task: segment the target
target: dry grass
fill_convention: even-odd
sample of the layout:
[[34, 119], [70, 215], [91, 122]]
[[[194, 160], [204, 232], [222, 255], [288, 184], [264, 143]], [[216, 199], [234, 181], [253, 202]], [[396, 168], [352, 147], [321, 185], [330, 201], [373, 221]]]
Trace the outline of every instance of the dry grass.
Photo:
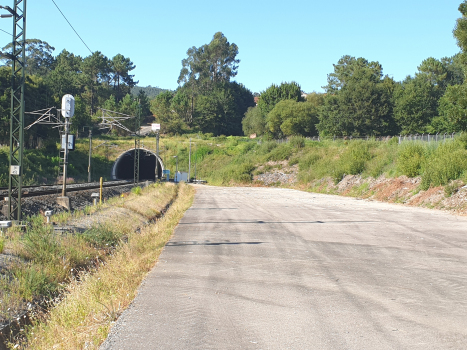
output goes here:
[[[121, 245], [110, 259], [94, 274], [84, 274], [80, 277], [80, 281], [74, 280], [67, 286], [68, 294], [65, 299], [50, 312], [46, 322], [42, 322], [29, 329], [28, 336], [28, 349], [97, 349], [106, 338], [113, 323], [134, 298], [138, 287], [145, 276], [155, 264], [165, 244], [172, 234], [175, 227], [185, 212], [191, 205], [194, 194], [194, 187], [180, 184], [178, 197], [165, 216], [154, 224], [146, 227], [138, 234], [129, 235], [127, 244]], [[147, 204], [141, 200], [141, 205]]]

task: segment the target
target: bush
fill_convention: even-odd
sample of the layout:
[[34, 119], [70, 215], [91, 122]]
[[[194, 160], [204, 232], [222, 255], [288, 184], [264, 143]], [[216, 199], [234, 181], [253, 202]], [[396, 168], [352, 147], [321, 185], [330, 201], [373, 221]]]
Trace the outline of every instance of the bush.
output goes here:
[[459, 142], [449, 142], [439, 146], [427, 162], [422, 177], [421, 188], [425, 190], [432, 186], [439, 186], [448, 184], [450, 180], [454, 180], [460, 178], [463, 173], [467, 170], [467, 150], [461, 148]]
[[301, 136], [293, 136], [289, 138], [289, 143], [293, 148], [300, 149], [304, 147], [305, 147], [305, 138]]
[[267, 155], [266, 160], [269, 161], [278, 161], [285, 160], [289, 158], [293, 151], [290, 145], [286, 144], [281, 144], [281, 145], [275, 148]]
[[258, 149], [258, 152], [256, 153], [263, 155], [263, 154], [267, 154], [273, 150], [274, 148], [278, 147], [278, 146], [277, 142], [273, 141], [265, 141], [267, 142], [263, 142]]
[[21, 256], [28, 260], [40, 263], [49, 263], [64, 254], [57, 239], [56, 238], [51, 225], [44, 225], [41, 217], [33, 217], [23, 239], [23, 250]]
[[319, 154], [315, 153], [311, 153], [300, 159], [298, 163], [299, 163], [299, 170], [301, 171], [305, 171], [310, 169], [315, 163], [321, 159], [321, 157]]
[[84, 240], [94, 247], [97, 248], [104, 248], [115, 247], [119, 242], [122, 236], [122, 233], [111, 229], [105, 226], [97, 226], [90, 229], [84, 232], [83, 235]]
[[347, 150], [341, 155], [340, 160], [340, 165], [338, 168], [341, 170], [336, 170], [342, 179], [342, 170], [345, 174], [349, 174], [356, 175], [361, 173], [364, 171], [366, 162], [371, 159], [371, 155], [369, 149], [370, 143], [363, 141], [358, 141], [354, 142], [351, 142]]
[[425, 147], [421, 143], [409, 142], [411, 143], [406, 143], [401, 146], [398, 156], [397, 165], [398, 170], [404, 175], [411, 177], [415, 177], [421, 175], [422, 167], [425, 160]]
[[139, 186], [133, 188], [132, 187], [131, 192], [136, 195], [141, 195], [142, 193], [142, 188]]
[[246, 154], [255, 148], [256, 144], [255, 142], [244, 142], [238, 146], [239, 150], [239, 153], [242, 155]]

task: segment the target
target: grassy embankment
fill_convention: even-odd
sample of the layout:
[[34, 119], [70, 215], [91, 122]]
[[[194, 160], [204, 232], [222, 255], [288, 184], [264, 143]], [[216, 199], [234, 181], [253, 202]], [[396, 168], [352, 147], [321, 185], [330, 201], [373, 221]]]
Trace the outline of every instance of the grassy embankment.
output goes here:
[[[275, 167], [283, 167], [279, 164], [266, 165], [270, 162], [287, 160], [289, 165], [298, 164], [299, 170], [298, 175], [299, 185], [311, 190], [316, 182], [324, 178], [332, 178], [336, 184], [346, 175], [358, 175], [375, 178], [383, 175], [389, 179], [403, 175], [410, 177], [421, 177], [420, 189], [425, 190], [431, 187], [447, 185], [453, 180], [459, 180], [458, 186], [467, 183], [467, 133], [454, 140], [436, 143], [416, 142], [406, 142], [399, 145], [396, 137], [387, 142], [371, 141], [331, 141], [315, 142], [293, 137], [289, 143], [279, 144], [271, 140], [260, 144], [252, 142], [240, 142], [234, 138], [224, 144], [216, 147], [201, 146], [198, 150], [202, 155], [203, 160], [199, 166], [199, 175], [213, 184], [226, 185], [233, 183], [248, 184], [252, 182], [252, 175], [267, 171]], [[260, 165], [264, 166], [259, 170]]]
[[[31, 220], [31, 225], [24, 234], [10, 229], [6, 241], [7, 248], [20, 257], [23, 261], [13, 265], [8, 271], [8, 275], [0, 279], [0, 316], [5, 319], [9, 319], [29, 301], [48, 300], [64, 292], [69, 295], [53, 309], [46, 323], [37, 322], [35, 327], [28, 331], [29, 349], [50, 349], [57, 344], [59, 349], [70, 349], [83, 348], [85, 343], [94, 344], [91, 348], [95, 348], [106, 336], [112, 322], [134, 297], [136, 289], [146, 273], [154, 264], [161, 250], [184, 211], [191, 203], [193, 189], [187, 186], [166, 185], [154, 185], [123, 198], [117, 198], [97, 210], [105, 212], [106, 207], [119, 207], [120, 212], [116, 215], [109, 217], [98, 225], [81, 234], [58, 235], [53, 233], [50, 226], [44, 225], [42, 218], [38, 217]], [[161, 211], [174, 199], [178, 192], [178, 198], [166, 215], [155, 224], [144, 226], [145, 222], [160, 216]], [[139, 233], [135, 233], [136, 225], [142, 229]], [[125, 210], [125, 215], [121, 215], [121, 210]], [[72, 215], [75, 220], [80, 215]]]
[[[160, 153], [166, 169], [170, 169], [173, 175], [176, 167], [176, 160], [173, 156], [177, 155], [179, 171], [188, 171], [189, 138], [192, 137], [191, 175], [206, 180], [213, 185], [251, 184], [254, 176], [283, 165], [270, 163], [287, 160], [288, 165], [298, 164], [299, 170], [297, 187], [304, 189], [326, 191], [326, 189], [316, 185], [321, 179], [331, 179], [337, 184], [345, 174], [376, 178], [382, 175], [388, 178], [393, 178], [403, 175], [410, 177], [421, 177], [420, 191], [430, 187], [449, 185], [452, 180], [458, 180], [454, 187], [467, 182], [467, 134], [464, 133], [454, 141], [438, 142], [406, 142], [399, 145], [396, 137], [387, 142], [371, 141], [361, 141], [327, 140], [320, 142], [309, 141], [299, 137], [292, 138], [290, 142], [280, 144], [274, 141], [266, 141], [250, 140], [244, 137], [210, 137], [206, 135], [186, 135], [179, 137], [160, 137]], [[135, 142], [130, 138], [114, 138], [109, 137], [94, 141], [94, 147], [103, 144], [93, 150], [93, 179], [103, 176], [107, 180], [113, 162], [120, 153], [133, 147]], [[77, 150], [70, 154], [71, 169], [70, 176], [83, 181], [87, 176], [87, 163], [88, 139], [80, 139], [77, 144]], [[26, 179], [39, 179], [58, 172], [57, 166], [50, 167], [50, 159], [39, 151], [30, 151], [28, 164], [35, 164], [37, 158], [43, 169], [47, 167], [42, 173], [33, 166], [26, 164]], [[146, 148], [156, 150], [156, 142], [154, 137], [143, 138], [142, 144]], [[6, 159], [5, 153], [0, 152], [0, 168]], [[6, 169], [1, 169], [0, 174], [6, 174]]]

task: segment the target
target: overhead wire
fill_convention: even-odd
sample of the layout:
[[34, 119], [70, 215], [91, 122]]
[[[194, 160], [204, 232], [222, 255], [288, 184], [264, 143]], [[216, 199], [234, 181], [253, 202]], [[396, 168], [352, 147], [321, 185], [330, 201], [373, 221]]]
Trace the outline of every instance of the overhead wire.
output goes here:
[[87, 48], [90, 52], [92, 54], [93, 52], [91, 50], [78, 33], [74, 28], [66, 17], [58, 6], [55, 2], [54, 0], [52, 0], [52, 1], [62, 15], [73, 30], [79, 38]]
[[12, 34], [2, 29], [0, 29], [0, 31], [1, 31], [11, 36]]

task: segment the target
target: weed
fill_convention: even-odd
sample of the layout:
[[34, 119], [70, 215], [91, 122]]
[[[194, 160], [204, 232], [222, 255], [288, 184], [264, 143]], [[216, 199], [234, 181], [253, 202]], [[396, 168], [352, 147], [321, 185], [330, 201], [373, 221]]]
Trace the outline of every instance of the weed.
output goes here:
[[2, 254], [4, 249], [5, 241], [4, 237], [0, 235], [0, 254]]
[[141, 195], [142, 193], [142, 188], [139, 186], [133, 188], [132, 187], [131, 192], [136, 195]]
[[459, 188], [464, 184], [460, 181], [452, 181], [444, 187], [444, 192], [447, 198], [458, 192]]
[[82, 234], [85, 241], [95, 248], [104, 248], [115, 247], [119, 242], [123, 235], [122, 233], [117, 230], [111, 228], [111, 227], [104, 225], [100, 225], [87, 230]]

